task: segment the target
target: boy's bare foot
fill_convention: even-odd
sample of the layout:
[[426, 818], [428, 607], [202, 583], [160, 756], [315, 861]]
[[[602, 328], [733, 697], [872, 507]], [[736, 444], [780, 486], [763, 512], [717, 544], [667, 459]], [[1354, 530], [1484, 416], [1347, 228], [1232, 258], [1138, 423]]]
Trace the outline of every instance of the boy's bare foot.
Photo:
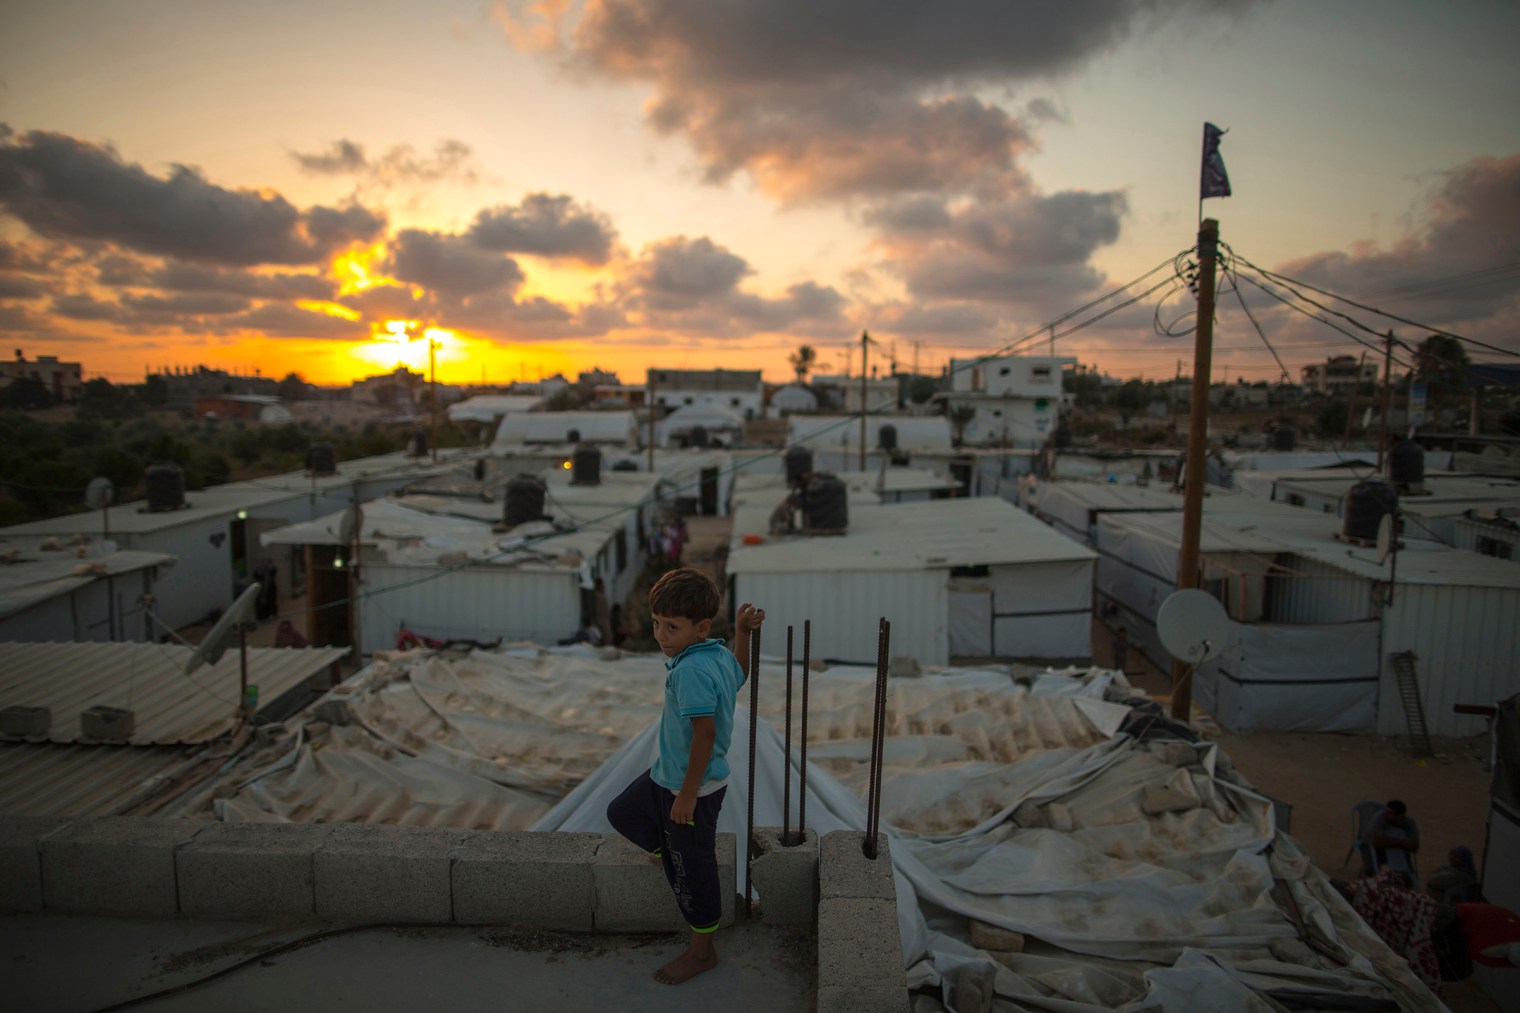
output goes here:
[[679, 984], [715, 967], [718, 961], [715, 952], [710, 949], [704, 954], [688, 949], [671, 961], [654, 972], [653, 977], [660, 982], [673, 985]]

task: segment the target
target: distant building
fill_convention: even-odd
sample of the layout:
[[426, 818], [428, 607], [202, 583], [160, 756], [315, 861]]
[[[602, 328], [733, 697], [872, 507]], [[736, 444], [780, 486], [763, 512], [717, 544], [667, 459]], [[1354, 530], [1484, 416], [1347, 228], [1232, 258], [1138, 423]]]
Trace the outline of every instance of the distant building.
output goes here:
[[1029, 448], [1041, 446], [1055, 427], [1063, 397], [1062, 370], [1077, 363], [1074, 357], [1042, 356], [1012, 356], [950, 361], [950, 389], [934, 395], [946, 405], [947, 417], [968, 408], [972, 414], [960, 433], [963, 444]]
[[30, 379], [42, 383], [57, 400], [67, 402], [77, 401], [82, 393], [82, 364], [75, 362], [62, 362], [54, 356], [44, 355], [33, 361], [27, 361], [22, 349], [16, 349], [14, 361], [0, 361], [0, 386], [6, 386], [17, 380]]
[[651, 369], [648, 373], [648, 383], [654, 386], [654, 402], [668, 411], [689, 406], [725, 409], [748, 421], [763, 416], [764, 394], [760, 371]]
[[1351, 355], [1333, 356], [1325, 362], [1306, 365], [1301, 370], [1303, 385], [1312, 393], [1342, 395], [1356, 390], [1364, 383], [1377, 384], [1379, 369], [1377, 361], [1365, 361]]
[[204, 365], [186, 368], [175, 368], [158, 374], [165, 382], [169, 406], [181, 409], [191, 409], [198, 398], [223, 395], [258, 395], [275, 396], [279, 394], [279, 384], [277, 380], [257, 374], [249, 375], [234, 374], [220, 369], [211, 369]]
[[590, 389], [605, 385], [619, 385], [618, 374], [595, 367], [593, 369], [579, 372], [576, 383], [581, 389]]
[[292, 422], [292, 416], [289, 410], [282, 405], [278, 397], [267, 395], [217, 395], [196, 398], [194, 405], [194, 417], [198, 420], [213, 419], [239, 419], [274, 424]]

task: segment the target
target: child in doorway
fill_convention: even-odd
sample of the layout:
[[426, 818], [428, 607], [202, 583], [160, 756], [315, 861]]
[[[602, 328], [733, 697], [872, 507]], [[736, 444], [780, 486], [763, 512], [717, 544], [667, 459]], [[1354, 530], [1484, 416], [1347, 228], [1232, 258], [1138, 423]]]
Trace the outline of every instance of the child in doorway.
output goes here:
[[654, 637], [667, 659], [664, 703], [659, 726], [657, 758], [652, 768], [633, 781], [608, 807], [607, 816], [614, 829], [641, 848], [658, 856], [691, 932], [687, 950], [654, 972], [656, 980], [674, 985], [713, 968], [718, 963], [712, 939], [721, 917], [721, 895], [715, 850], [717, 820], [726, 789], [729, 768], [726, 756], [732, 736], [736, 694], [748, 676], [750, 635], [762, 625], [765, 613], [747, 603], [738, 607], [732, 653], [708, 635], [719, 607], [719, 589], [707, 575], [689, 567], [666, 572], [650, 590], [649, 601]]

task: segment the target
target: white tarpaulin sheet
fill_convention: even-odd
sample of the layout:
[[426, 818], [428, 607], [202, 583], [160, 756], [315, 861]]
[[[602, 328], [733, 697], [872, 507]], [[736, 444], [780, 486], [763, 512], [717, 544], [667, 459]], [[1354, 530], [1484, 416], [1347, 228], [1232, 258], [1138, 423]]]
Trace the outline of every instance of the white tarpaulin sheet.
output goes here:
[[[1153, 737], [1168, 727], [1159, 717], [1130, 736], [1118, 723], [1139, 716], [1124, 702], [1130, 692], [1116, 672], [1023, 672], [948, 669], [889, 682], [882, 817], [891, 845], [909, 985], [938, 987], [947, 1000], [959, 974], [980, 971], [1014, 1008], [1071, 1011], [1205, 1008], [1276, 1009], [1263, 990], [1293, 988], [1394, 999], [1402, 1009], [1437, 1010], [1440, 1004], [1350, 911], [1290, 839], [1275, 831], [1270, 802], [1244, 785], [1214, 745]], [[232, 777], [237, 791], [210, 784], [203, 792], [222, 819], [336, 819], [407, 824], [605, 831], [605, 803], [650, 762], [664, 665], [654, 655], [610, 661], [588, 649], [476, 651], [461, 661], [417, 653], [377, 663], [266, 751]], [[808, 825], [819, 832], [864, 826], [874, 671], [834, 667], [810, 677]], [[781, 824], [782, 771], [798, 765], [784, 756], [784, 668], [771, 660], [762, 665], [754, 804], [757, 825]], [[737, 737], [721, 829], [742, 832], [748, 770]], [[1027, 935], [1024, 953], [986, 951], [971, 946], [968, 918]], [[1303, 915], [1302, 934], [1272, 892], [1280, 880]], [[1304, 936], [1335, 959], [1317, 956]]]
[[1366, 731], [1375, 729], [1379, 676], [1379, 624], [1376, 620], [1316, 626], [1230, 623], [1229, 643], [1221, 656], [1200, 666], [1194, 677], [1198, 703], [1232, 732], [1261, 731], [1301, 732]]

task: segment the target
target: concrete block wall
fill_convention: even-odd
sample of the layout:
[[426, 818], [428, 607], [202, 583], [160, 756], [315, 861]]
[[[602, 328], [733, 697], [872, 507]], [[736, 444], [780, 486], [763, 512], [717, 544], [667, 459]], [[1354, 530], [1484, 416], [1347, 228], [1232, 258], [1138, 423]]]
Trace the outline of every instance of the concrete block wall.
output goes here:
[[[229, 823], [125, 817], [82, 819], [0, 817], [0, 914], [50, 909], [66, 913], [173, 918], [177, 916], [258, 920], [298, 918], [352, 923], [505, 924], [578, 932], [663, 932], [686, 928], [659, 865], [616, 835], [479, 831], [349, 824]], [[718, 835], [723, 926], [734, 923], [736, 883], [734, 834]]]
[[819, 984], [816, 1008], [820, 1013], [872, 1013], [909, 1008], [896, 907], [896, 892], [887, 836], [879, 835], [875, 860], [864, 855], [865, 833], [854, 831], [836, 831], [825, 835], [819, 846], [819, 892], [817, 934], [817, 971]]
[[[819, 851], [816, 833], [810, 830], [804, 832], [795, 844], [783, 844], [781, 827], [755, 827], [754, 831], [757, 853], [750, 865], [754, 888], [760, 898], [760, 920], [773, 924], [812, 924], [818, 915]], [[791, 834], [799, 836], [794, 828]]]

